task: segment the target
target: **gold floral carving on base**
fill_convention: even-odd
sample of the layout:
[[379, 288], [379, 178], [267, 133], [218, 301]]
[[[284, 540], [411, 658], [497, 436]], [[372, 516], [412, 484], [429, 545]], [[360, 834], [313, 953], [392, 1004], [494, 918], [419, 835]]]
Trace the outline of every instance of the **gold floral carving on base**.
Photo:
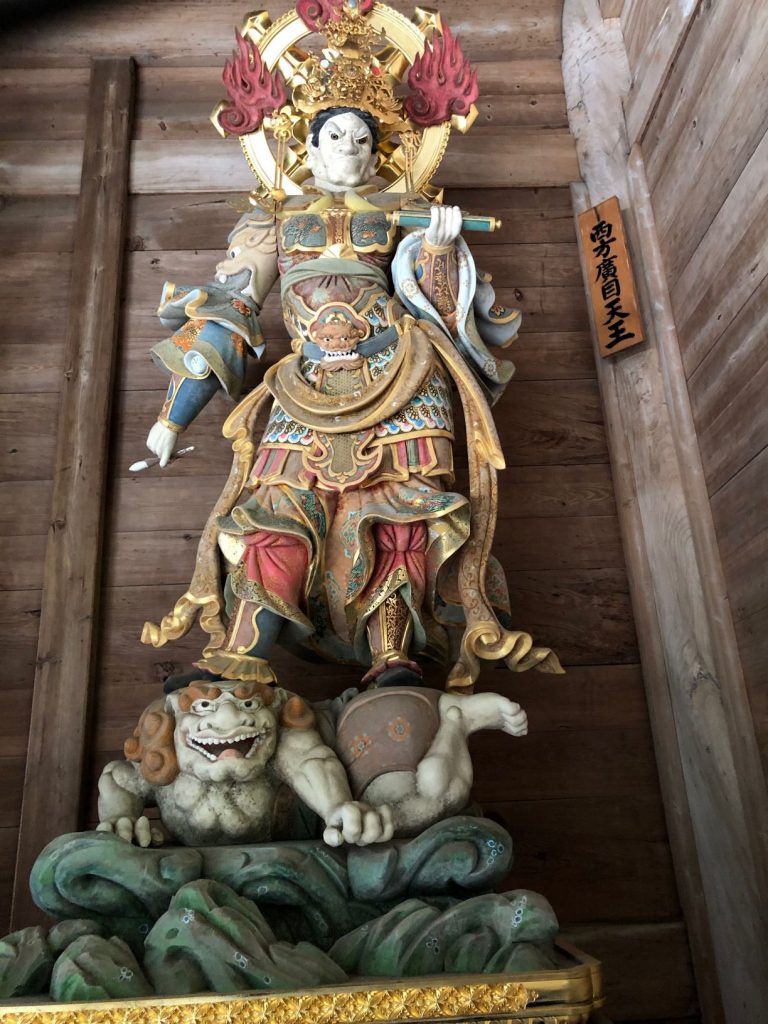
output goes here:
[[559, 939], [556, 950], [572, 966], [522, 975], [458, 975], [403, 980], [380, 979], [335, 989], [328, 987], [293, 992], [240, 994], [236, 997], [210, 994], [171, 998], [152, 998], [80, 1003], [31, 1004], [28, 999], [0, 1005], [0, 1024], [377, 1024], [416, 1021], [458, 1021], [479, 1024], [510, 1020], [523, 1024], [587, 1024], [593, 1010], [603, 1005], [601, 963]]

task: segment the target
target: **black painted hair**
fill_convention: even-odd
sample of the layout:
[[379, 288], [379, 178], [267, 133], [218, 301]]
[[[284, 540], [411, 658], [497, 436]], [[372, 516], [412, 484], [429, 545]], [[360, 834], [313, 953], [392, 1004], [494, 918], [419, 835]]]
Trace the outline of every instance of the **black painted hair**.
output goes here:
[[372, 153], [376, 153], [378, 149], [379, 137], [379, 126], [377, 121], [369, 112], [350, 106], [338, 106], [325, 109], [314, 116], [309, 126], [309, 137], [314, 146], [318, 146], [319, 133], [324, 124], [333, 117], [345, 113], [352, 113], [359, 117], [366, 125], [371, 133], [372, 145]]

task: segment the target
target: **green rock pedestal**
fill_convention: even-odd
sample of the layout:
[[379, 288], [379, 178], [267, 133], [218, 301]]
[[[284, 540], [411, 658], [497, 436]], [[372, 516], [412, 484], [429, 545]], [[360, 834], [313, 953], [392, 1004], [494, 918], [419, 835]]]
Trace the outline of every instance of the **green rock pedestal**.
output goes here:
[[319, 840], [280, 842], [252, 846], [195, 848], [167, 847], [144, 849], [127, 844], [112, 834], [96, 832], [66, 834], [46, 846], [33, 867], [30, 882], [33, 897], [40, 908], [55, 917], [89, 917], [109, 933], [120, 936], [135, 950], [140, 950], [151, 927], [169, 906], [175, 893], [186, 883], [205, 878], [228, 885], [235, 893], [255, 902], [278, 938], [295, 943], [306, 939], [325, 950], [344, 935], [409, 897], [457, 899], [492, 890], [506, 875], [512, 862], [512, 842], [506, 830], [482, 817], [455, 817], [433, 825], [417, 837], [364, 848], [346, 847], [332, 849]]
[[284, 842], [241, 847], [141, 849], [109, 833], [91, 832], [61, 836], [42, 852], [32, 871], [31, 890], [39, 907], [64, 920], [49, 931], [28, 928], [0, 942], [0, 998], [49, 993], [60, 1002], [162, 996], [183, 997], [202, 992], [231, 993], [273, 989], [305, 991], [316, 986], [346, 986], [359, 977], [391, 979], [444, 974], [494, 975], [555, 970], [559, 963], [554, 944], [558, 922], [545, 898], [523, 890], [499, 894], [492, 891], [507, 875], [512, 859], [511, 839], [501, 827], [484, 818], [464, 816], [441, 821], [417, 837], [364, 848], [329, 848], [320, 841]]

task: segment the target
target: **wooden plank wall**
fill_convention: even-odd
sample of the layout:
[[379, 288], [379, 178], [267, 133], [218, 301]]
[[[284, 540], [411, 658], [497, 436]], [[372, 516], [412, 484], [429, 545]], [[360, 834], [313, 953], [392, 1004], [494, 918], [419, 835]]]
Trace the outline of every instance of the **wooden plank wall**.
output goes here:
[[[0, 546], [3, 568], [0, 602], [0, 636], [6, 667], [0, 687], [4, 712], [0, 718], [0, 769], [4, 782], [0, 794], [0, 934], [8, 931], [13, 875], [24, 774], [41, 605], [41, 583], [49, 523], [61, 375], [67, 325], [67, 303], [77, 199], [51, 181], [49, 193], [42, 204], [35, 196], [19, 196], [9, 184], [4, 168], [0, 172], [0, 234], [3, 240], [0, 274], [4, 283], [0, 300], [3, 329], [0, 338], [0, 434]], [[73, 167], [82, 158], [88, 69], [66, 72], [74, 103], [80, 105], [77, 118], [49, 111], [48, 132], [67, 131]], [[25, 108], [15, 75], [0, 71], [0, 118], [4, 140], [32, 131], [30, 125], [8, 123]]]
[[[765, 341], [768, 324], [768, 83], [765, 59], [768, 10], [762, 2], [741, 2], [670, 4], [635, 0], [624, 10], [623, 25], [634, 83], [627, 102], [627, 121], [638, 133], [629, 141], [641, 144], [667, 276], [695, 424], [754, 722], [765, 768], [768, 774], [768, 579], [764, 570], [768, 549], [768, 404], [765, 399], [768, 376]], [[656, 96], [650, 104], [644, 81], [656, 77]], [[666, 58], [655, 58], [663, 39]], [[666, 18], [667, 32], [659, 29]]]
[[[528, 708], [532, 733], [521, 742], [490, 734], [475, 745], [478, 799], [513, 832], [517, 853], [509, 884], [545, 892], [577, 941], [605, 960], [612, 1015], [617, 1020], [683, 1020], [695, 1014], [695, 1000], [659, 792], [614, 501], [567, 184], [579, 175], [567, 123], [559, 59], [561, 0], [512, 0], [502, 8], [485, 0], [470, 7], [452, 0], [440, 8], [480, 65], [481, 118], [468, 138], [454, 137], [441, 176], [450, 200], [503, 218], [502, 233], [474, 240], [480, 265], [494, 273], [501, 299], [524, 309], [524, 328], [512, 354], [518, 371], [497, 413], [509, 467], [501, 477], [501, 515], [496, 547], [509, 575], [516, 621], [559, 651], [569, 673], [565, 677], [485, 675], [482, 686], [501, 688]], [[91, 794], [101, 765], [117, 754], [143, 706], [157, 695], [163, 677], [199, 654], [199, 634], [160, 652], [137, 643], [142, 622], [166, 612], [189, 580], [199, 530], [225, 476], [230, 456], [218, 430], [228, 406], [217, 398], [187, 435], [198, 451], [162, 472], [128, 475], [162, 399], [163, 383], [146, 352], [164, 334], [154, 314], [162, 283], [207, 280], [237, 215], [228, 203], [252, 184], [236, 143], [216, 138], [206, 116], [222, 92], [217, 78], [245, 6], [232, 0], [214, 6], [193, 0], [165, 4], [142, 2], [87, 10], [44, 30], [27, 31], [3, 52], [0, 155], [8, 201], [1, 215], [14, 256], [5, 258], [19, 285], [0, 298], [18, 333], [14, 383], [9, 382], [3, 456], [25, 459], [22, 474], [9, 480], [3, 521], [17, 611], [4, 629], [7, 643], [18, 648], [19, 670], [9, 675], [18, 706], [5, 719], [8, 776], [21, 779], [35, 635], [33, 610], [41, 587], [46, 485], [52, 453], [59, 310], [67, 292], [61, 251], [68, 248], [73, 199], [78, 183], [89, 57], [132, 54], [139, 62], [139, 98], [132, 149], [132, 197], [123, 294], [123, 326], [114, 419], [99, 668], [90, 751]], [[310, 680], [305, 666], [280, 653], [274, 660], [283, 682], [319, 699], [354, 683], [357, 674], [319, 668]], [[270, 351], [252, 381], [285, 352], [287, 343], [274, 296], [263, 313]], [[5, 786], [0, 806], [10, 839], [0, 854], [2, 879], [9, 877], [20, 792]], [[42, 275], [32, 316], [17, 301], [32, 273]], [[19, 401], [21, 389], [33, 392], [29, 406]], [[40, 305], [49, 335], [40, 336]]]

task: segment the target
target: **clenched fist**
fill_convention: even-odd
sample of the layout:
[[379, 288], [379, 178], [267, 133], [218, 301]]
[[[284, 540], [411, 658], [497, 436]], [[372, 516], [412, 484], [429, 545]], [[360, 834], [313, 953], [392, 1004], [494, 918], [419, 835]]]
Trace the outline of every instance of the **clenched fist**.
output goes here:
[[374, 808], [365, 803], [350, 801], [340, 805], [327, 816], [323, 839], [329, 846], [339, 846], [344, 842], [359, 846], [363, 846], [378, 842], [385, 842], [392, 838], [394, 827], [391, 810], [387, 805]]
[[454, 206], [432, 205], [431, 210], [431, 222], [425, 233], [425, 240], [431, 245], [437, 247], [445, 247], [454, 242], [461, 232], [462, 222], [462, 213], [459, 207]]

